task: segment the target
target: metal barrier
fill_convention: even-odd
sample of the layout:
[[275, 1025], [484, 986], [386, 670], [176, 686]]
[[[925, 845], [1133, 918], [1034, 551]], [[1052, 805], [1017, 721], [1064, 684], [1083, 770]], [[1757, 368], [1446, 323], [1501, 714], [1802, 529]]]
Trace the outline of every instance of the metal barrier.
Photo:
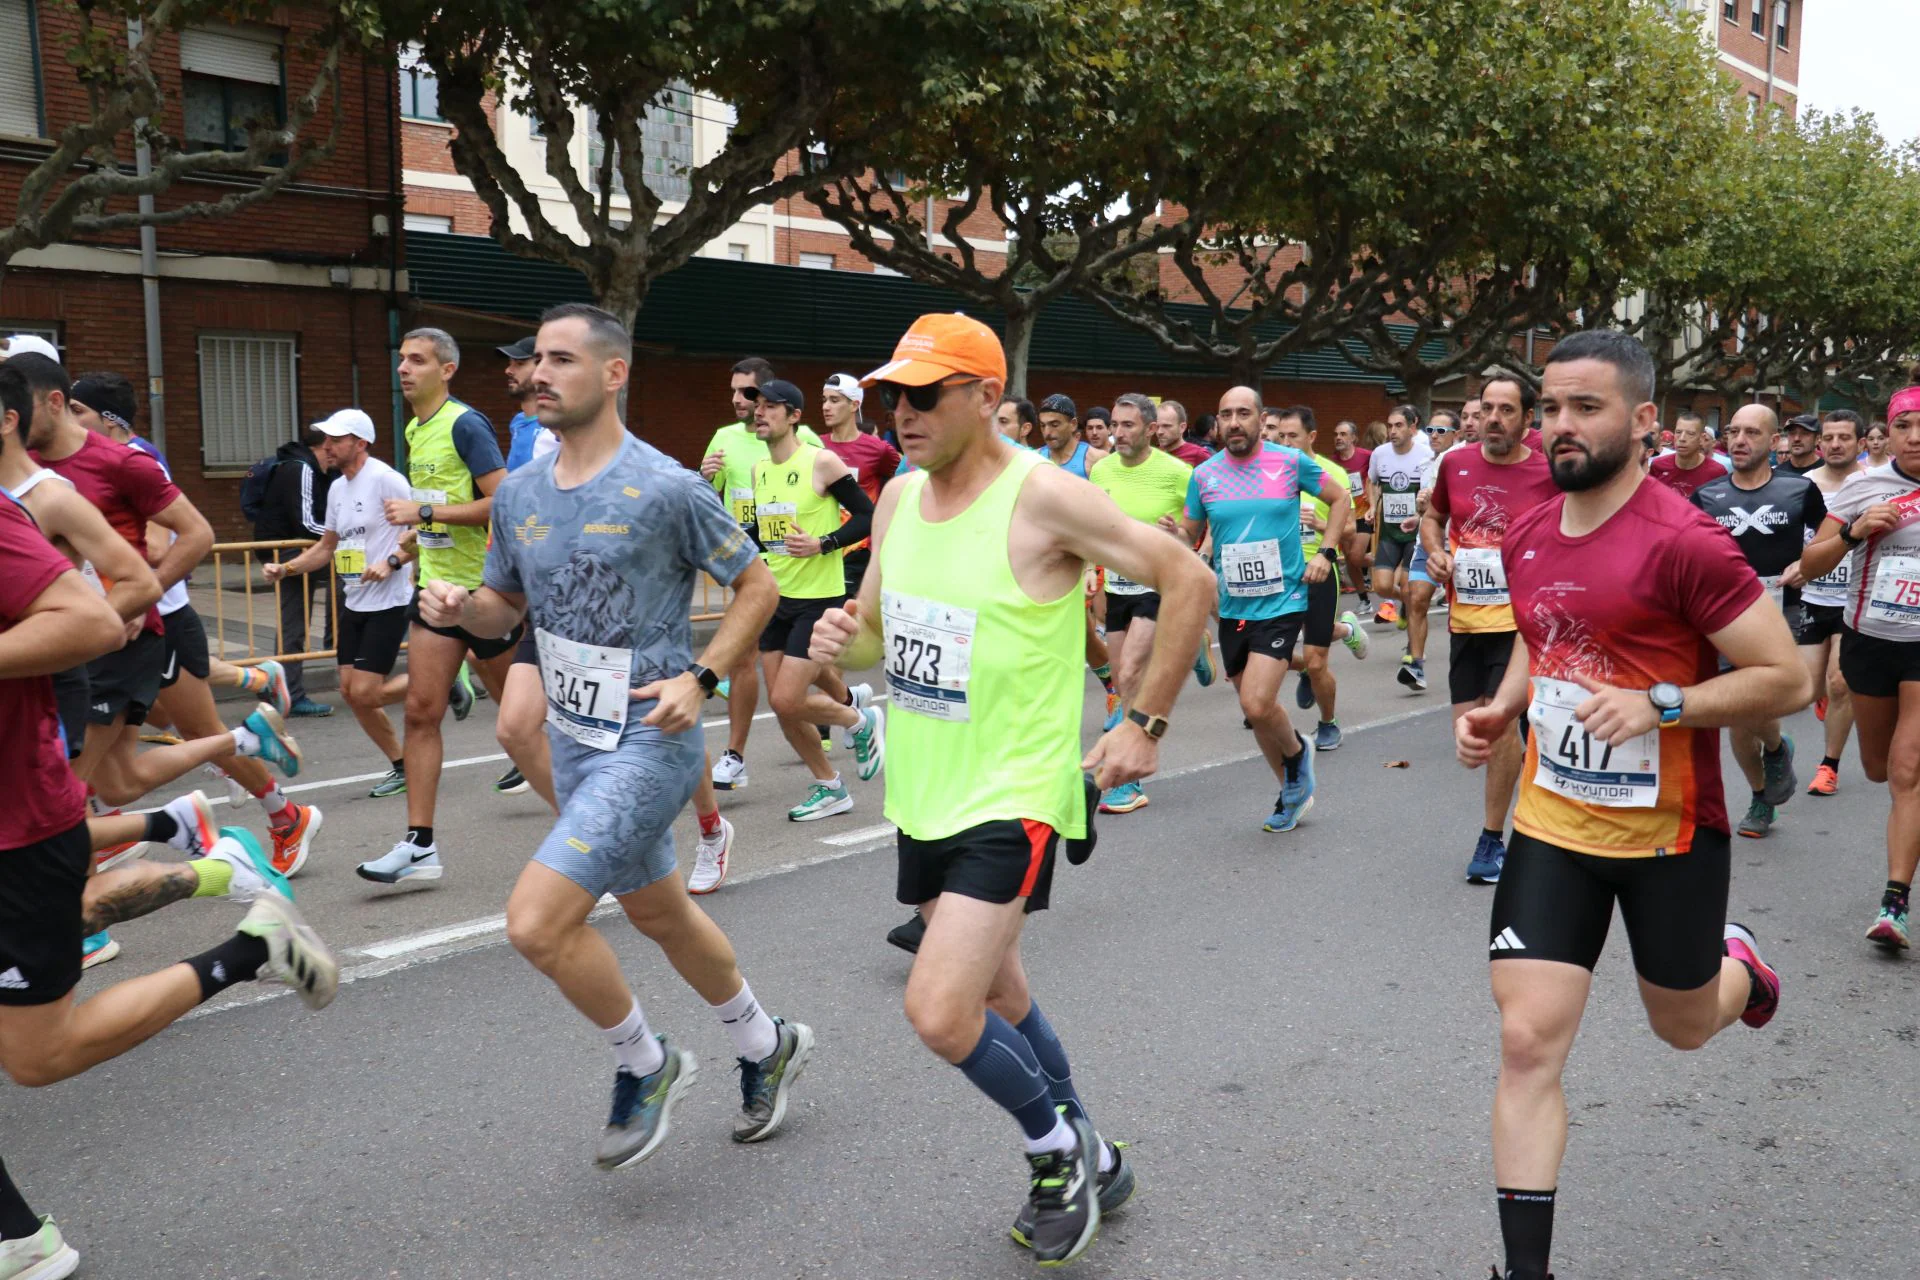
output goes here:
[[[331, 588], [331, 566], [300, 579], [282, 579], [285, 584], [301, 583], [306, 588], [302, 596], [302, 620], [309, 647], [297, 652], [286, 650], [280, 608], [280, 585], [265, 583], [260, 567], [278, 558], [274, 553], [299, 551], [315, 544], [311, 538], [217, 543], [199, 568], [211, 566], [214, 626], [212, 636], [214, 655], [241, 667], [270, 660], [297, 661], [332, 659], [336, 649], [312, 647], [314, 618], [313, 597], [318, 590], [326, 590], [326, 638], [337, 636], [338, 614], [342, 607], [340, 591]], [[719, 621], [732, 592], [702, 572], [693, 604], [692, 623]], [[274, 651], [262, 652], [257, 645], [260, 629], [256, 624], [255, 594], [266, 596]], [[235, 656], [235, 639], [227, 629], [230, 615], [244, 635], [244, 655]], [[239, 590], [244, 601], [229, 613], [228, 594]], [[240, 576], [230, 582], [230, 572]]]

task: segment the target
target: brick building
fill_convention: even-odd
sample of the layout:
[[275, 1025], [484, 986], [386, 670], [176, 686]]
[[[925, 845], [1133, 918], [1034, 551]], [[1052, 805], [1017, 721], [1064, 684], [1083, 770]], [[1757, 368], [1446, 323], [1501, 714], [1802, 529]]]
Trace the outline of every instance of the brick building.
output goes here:
[[1738, 82], [1755, 111], [1766, 105], [1780, 106], [1790, 115], [1796, 115], [1799, 97], [1798, 80], [1803, 10], [1806, 0], [1667, 0], [1677, 15], [1690, 15], [1698, 24], [1702, 40], [1715, 52], [1721, 70]]
[[[396, 72], [387, 60], [347, 55], [336, 88], [342, 114], [337, 149], [268, 201], [226, 218], [190, 220], [156, 229], [160, 362], [149, 366], [138, 232], [75, 240], [15, 256], [0, 283], [0, 333], [35, 332], [54, 340], [72, 372], [109, 368], [156, 392], [140, 422], [165, 450], [177, 481], [225, 539], [251, 536], [236, 499], [245, 467], [294, 436], [298, 425], [352, 403], [368, 408], [384, 426], [391, 417], [389, 321], [406, 288], [398, 226]], [[244, 122], [305, 93], [322, 61], [311, 19], [288, 7], [277, 25], [204, 25], [161, 38], [154, 64], [166, 96], [156, 127], [194, 147], [244, 146]], [[65, 57], [77, 30], [72, 10], [45, 0], [0, 0], [0, 208], [13, 209], [24, 176], [52, 150], [50, 138], [86, 112], [84, 93]], [[160, 208], [216, 198], [257, 175], [180, 182], [156, 200]], [[321, 135], [331, 122], [332, 103], [324, 104], [307, 133]], [[134, 160], [129, 137], [120, 161]]]

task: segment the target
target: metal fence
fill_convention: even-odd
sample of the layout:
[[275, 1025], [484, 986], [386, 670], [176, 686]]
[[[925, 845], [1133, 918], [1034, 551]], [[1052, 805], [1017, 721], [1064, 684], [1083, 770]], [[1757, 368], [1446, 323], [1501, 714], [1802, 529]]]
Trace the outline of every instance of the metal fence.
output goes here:
[[[283, 579], [287, 589], [301, 590], [301, 614], [307, 645], [298, 651], [288, 649], [282, 623], [279, 587], [264, 581], [261, 568], [279, 558], [288, 558], [314, 543], [310, 538], [217, 543], [195, 572], [193, 595], [203, 618], [211, 617], [214, 654], [237, 665], [252, 665], [269, 660], [300, 661], [334, 658], [335, 649], [314, 647], [317, 582], [330, 579], [329, 568], [303, 579]], [[693, 599], [690, 622], [711, 622], [719, 620], [732, 592], [703, 573]], [[335, 637], [342, 602], [339, 589], [325, 590], [324, 637]]]

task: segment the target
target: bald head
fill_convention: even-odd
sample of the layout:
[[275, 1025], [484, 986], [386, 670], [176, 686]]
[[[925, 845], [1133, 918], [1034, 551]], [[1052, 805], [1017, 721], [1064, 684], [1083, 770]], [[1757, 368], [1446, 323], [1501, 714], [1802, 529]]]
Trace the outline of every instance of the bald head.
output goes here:
[[1235, 386], [1224, 393], [1220, 401], [1216, 422], [1224, 446], [1228, 453], [1237, 458], [1247, 457], [1260, 447], [1261, 398], [1256, 390], [1246, 386]]
[[1778, 432], [1778, 417], [1774, 410], [1763, 404], [1755, 404], [1743, 405], [1730, 419], [1729, 428], [1749, 423], [1770, 437]]
[[1740, 408], [1729, 421], [1724, 434], [1724, 445], [1735, 471], [1751, 477], [1769, 469], [1778, 423], [1775, 411], [1763, 405], [1749, 404]]

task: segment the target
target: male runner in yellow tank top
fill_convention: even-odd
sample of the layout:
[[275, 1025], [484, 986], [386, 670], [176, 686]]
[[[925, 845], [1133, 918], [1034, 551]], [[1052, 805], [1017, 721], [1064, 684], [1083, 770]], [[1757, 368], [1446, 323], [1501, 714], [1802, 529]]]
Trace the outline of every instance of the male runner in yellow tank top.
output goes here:
[[[856, 604], [828, 610], [813, 627], [812, 659], [863, 666], [885, 658], [894, 705], [886, 813], [900, 827], [898, 899], [920, 906], [929, 924], [907, 985], [906, 1013], [922, 1040], [1020, 1121], [1032, 1167], [1031, 1192], [1013, 1231], [1043, 1265], [1070, 1261], [1092, 1242], [1102, 1208], [1115, 1209], [1133, 1190], [1132, 1172], [1088, 1122], [1060, 1042], [1030, 995], [1017, 944], [1025, 914], [1048, 903], [1055, 848], [1063, 838], [1076, 862], [1092, 849], [1083, 768], [1106, 788], [1153, 773], [1161, 735], [1212, 606], [1212, 577], [1192, 553], [1166, 532], [1128, 517], [1093, 485], [1008, 444], [991, 426], [1006, 376], [1005, 355], [993, 331], [964, 315], [923, 315], [901, 340], [893, 360], [864, 379], [893, 413], [903, 450], [918, 469], [884, 489], [873, 520], [875, 553]], [[1084, 632], [1081, 577], [1091, 559], [1161, 592], [1158, 636], [1130, 715], [1081, 758]]]

